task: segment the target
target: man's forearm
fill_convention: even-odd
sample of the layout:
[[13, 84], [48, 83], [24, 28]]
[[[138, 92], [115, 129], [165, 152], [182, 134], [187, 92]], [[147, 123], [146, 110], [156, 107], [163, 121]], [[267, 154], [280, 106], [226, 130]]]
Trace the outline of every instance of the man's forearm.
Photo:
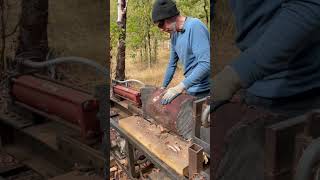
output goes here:
[[175, 66], [168, 66], [166, 72], [165, 77], [164, 75], [164, 79], [162, 85], [163, 87], [167, 87], [171, 81], [175, 72], [176, 68]]
[[239, 75], [244, 87], [248, 87], [254, 82], [267, 76], [274, 73], [279, 72], [287, 68], [289, 59], [294, 56], [304, 43], [312, 38], [313, 33], [320, 30], [320, 0], [289, 0], [283, 4], [277, 15], [273, 17], [272, 22], [267, 28], [261, 37], [254, 45], [243, 52], [232, 65]]

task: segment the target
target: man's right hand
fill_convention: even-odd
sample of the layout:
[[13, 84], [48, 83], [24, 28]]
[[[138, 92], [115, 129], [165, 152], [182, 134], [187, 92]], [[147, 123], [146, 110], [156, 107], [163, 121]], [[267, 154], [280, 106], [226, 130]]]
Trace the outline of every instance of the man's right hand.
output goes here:
[[230, 100], [235, 93], [241, 88], [241, 83], [240, 78], [237, 72], [230, 66], [227, 66], [213, 78], [213, 96], [212, 100], [215, 102], [221, 102], [225, 101]]

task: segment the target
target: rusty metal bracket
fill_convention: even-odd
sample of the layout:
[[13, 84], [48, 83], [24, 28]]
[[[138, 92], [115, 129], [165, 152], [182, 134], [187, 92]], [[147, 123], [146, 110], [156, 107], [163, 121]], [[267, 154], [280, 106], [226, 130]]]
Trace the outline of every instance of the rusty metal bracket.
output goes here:
[[265, 168], [265, 179], [271, 180], [286, 179], [293, 179], [294, 169], [295, 171], [295, 166], [300, 158], [302, 153], [311, 140], [320, 137], [320, 133], [316, 130], [320, 127], [320, 115], [319, 111], [312, 111], [312, 112], [277, 123], [267, 127], [265, 133], [266, 131], [265, 157], [266, 155]]
[[203, 153], [203, 148], [200, 146], [196, 144], [192, 144], [189, 148], [188, 150], [189, 154], [189, 177], [191, 177], [195, 174], [199, 174], [203, 169], [203, 160], [204, 162]]
[[203, 147], [205, 153], [206, 152], [210, 157], [210, 144], [209, 144], [201, 139], [200, 136], [200, 132], [202, 124], [202, 123], [201, 119], [203, 114], [204, 104], [207, 103], [207, 102], [209, 98], [207, 97], [193, 101], [193, 118], [194, 122], [193, 127], [193, 131], [192, 142]]

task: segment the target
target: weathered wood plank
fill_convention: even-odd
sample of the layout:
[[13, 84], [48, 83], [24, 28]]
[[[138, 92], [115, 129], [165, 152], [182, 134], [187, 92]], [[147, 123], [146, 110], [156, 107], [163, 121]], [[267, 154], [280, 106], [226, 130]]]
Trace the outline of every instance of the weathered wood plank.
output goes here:
[[119, 120], [119, 126], [124, 129], [124, 130], [138, 141], [157, 157], [160, 159], [179, 174], [182, 175], [187, 175], [188, 163], [188, 149], [192, 142], [187, 142], [176, 136], [170, 134], [166, 132], [162, 132], [162, 128], [151, 123], [138, 116], [130, 116], [130, 117]]

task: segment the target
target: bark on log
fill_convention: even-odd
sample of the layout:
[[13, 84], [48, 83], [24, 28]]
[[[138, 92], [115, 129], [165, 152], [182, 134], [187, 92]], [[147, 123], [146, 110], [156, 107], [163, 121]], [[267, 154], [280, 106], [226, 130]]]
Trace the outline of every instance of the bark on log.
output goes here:
[[141, 89], [141, 96], [143, 113], [146, 118], [151, 118], [161, 125], [169, 130], [174, 132], [182, 136], [187, 139], [192, 137], [193, 120], [192, 111], [192, 105], [195, 97], [189, 95], [183, 94], [180, 95], [167, 105], [162, 105], [160, 102], [163, 95], [164, 90], [159, 89], [155, 88], [148, 88], [150, 87]]

